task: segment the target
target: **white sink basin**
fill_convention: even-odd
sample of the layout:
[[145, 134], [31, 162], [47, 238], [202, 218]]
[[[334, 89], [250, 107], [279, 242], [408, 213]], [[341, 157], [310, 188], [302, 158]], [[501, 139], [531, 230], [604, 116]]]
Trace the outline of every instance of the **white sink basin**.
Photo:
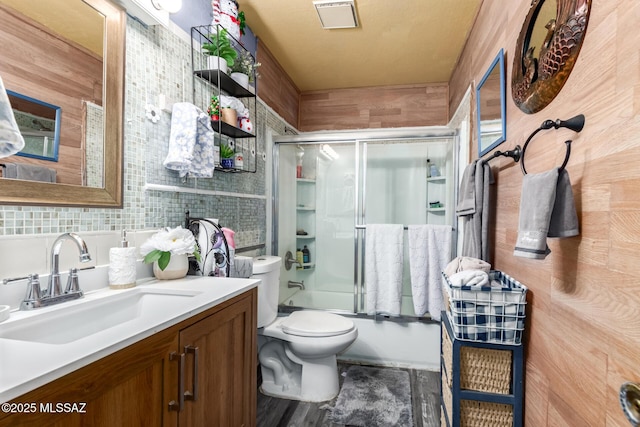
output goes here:
[[169, 289], [136, 288], [131, 291], [113, 294], [98, 298], [87, 298], [43, 309], [36, 309], [23, 319], [15, 322], [0, 325], [0, 338], [47, 344], [66, 344], [133, 320], [142, 319], [146, 317], [156, 317], [160, 313], [179, 311], [201, 292], [191, 290]]

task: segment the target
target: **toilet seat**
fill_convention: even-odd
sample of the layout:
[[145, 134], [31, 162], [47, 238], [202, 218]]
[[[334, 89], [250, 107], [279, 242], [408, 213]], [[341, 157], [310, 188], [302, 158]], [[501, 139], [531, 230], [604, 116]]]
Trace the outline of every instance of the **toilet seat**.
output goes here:
[[330, 313], [320, 311], [303, 310], [293, 312], [285, 319], [280, 324], [282, 331], [286, 334], [305, 337], [330, 337], [345, 334], [353, 330], [356, 327], [352, 321], [342, 316]]

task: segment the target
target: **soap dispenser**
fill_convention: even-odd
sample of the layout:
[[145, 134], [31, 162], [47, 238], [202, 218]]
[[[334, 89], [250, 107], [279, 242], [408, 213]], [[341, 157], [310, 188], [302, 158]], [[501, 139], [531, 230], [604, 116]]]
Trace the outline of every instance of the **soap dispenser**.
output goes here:
[[122, 230], [122, 240], [119, 247], [111, 248], [109, 252], [109, 256], [110, 262], [108, 271], [109, 285], [110, 289], [124, 289], [134, 287], [136, 284], [137, 253], [135, 247], [129, 247], [129, 243], [126, 236], [126, 230]]

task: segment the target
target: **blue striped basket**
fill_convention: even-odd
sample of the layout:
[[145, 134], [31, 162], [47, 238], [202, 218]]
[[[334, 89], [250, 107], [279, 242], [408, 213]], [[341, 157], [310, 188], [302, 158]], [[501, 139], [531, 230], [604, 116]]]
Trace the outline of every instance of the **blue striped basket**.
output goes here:
[[525, 322], [526, 300], [527, 287], [498, 269], [488, 272], [490, 285], [478, 286], [453, 286], [447, 275], [443, 272], [449, 302], [447, 312], [455, 337], [461, 340], [514, 345], [521, 345]]

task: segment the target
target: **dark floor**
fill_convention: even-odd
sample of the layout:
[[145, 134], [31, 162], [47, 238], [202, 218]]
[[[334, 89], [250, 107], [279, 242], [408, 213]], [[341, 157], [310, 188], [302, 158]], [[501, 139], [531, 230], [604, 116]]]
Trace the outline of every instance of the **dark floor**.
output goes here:
[[[303, 402], [293, 400], [281, 399], [267, 396], [258, 391], [257, 427], [346, 427], [341, 424], [335, 424], [327, 419], [329, 414], [328, 410], [323, 408], [334, 406], [336, 398], [330, 401], [317, 403]], [[414, 426], [397, 426], [400, 427], [435, 427], [440, 425], [440, 376], [438, 372], [410, 369], [403, 369], [409, 372], [411, 386]], [[341, 374], [347, 370], [350, 365], [345, 363], [339, 363], [338, 368]], [[345, 377], [340, 374], [340, 385]]]

